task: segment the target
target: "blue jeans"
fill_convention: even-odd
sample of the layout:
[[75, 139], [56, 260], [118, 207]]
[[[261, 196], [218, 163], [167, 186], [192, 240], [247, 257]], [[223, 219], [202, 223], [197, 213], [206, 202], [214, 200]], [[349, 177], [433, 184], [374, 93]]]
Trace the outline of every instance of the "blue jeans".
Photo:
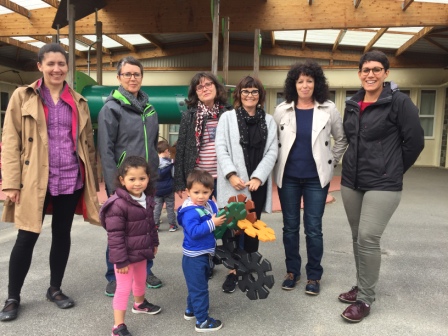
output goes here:
[[292, 273], [296, 275], [301, 275], [301, 257], [299, 252], [300, 232], [300, 215], [301, 201], [302, 195], [304, 200], [303, 218], [308, 260], [306, 267], [307, 279], [312, 280], [320, 280], [323, 272], [321, 264], [323, 253], [322, 219], [324, 212], [329, 185], [322, 188], [318, 177], [301, 179], [287, 176], [283, 176], [282, 188], [278, 188], [279, 195], [283, 216], [283, 241], [285, 252], [287, 273]]
[[[106, 255], [106, 259], [107, 271], [105, 275], [106, 278], [108, 282], [112, 281], [116, 281], [116, 278], [114, 268], [114, 264], [110, 263], [109, 258], [109, 247], [107, 244]], [[153, 265], [153, 260], [147, 260], [147, 266], [146, 271], [147, 269], [147, 275], [151, 275], [153, 274], [151, 270], [151, 269]]]
[[201, 323], [208, 319], [209, 303], [209, 297], [208, 284], [211, 261], [209, 253], [195, 257], [190, 257], [183, 255], [182, 263], [182, 267], [188, 291], [187, 302], [187, 309], [194, 313], [198, 323]]

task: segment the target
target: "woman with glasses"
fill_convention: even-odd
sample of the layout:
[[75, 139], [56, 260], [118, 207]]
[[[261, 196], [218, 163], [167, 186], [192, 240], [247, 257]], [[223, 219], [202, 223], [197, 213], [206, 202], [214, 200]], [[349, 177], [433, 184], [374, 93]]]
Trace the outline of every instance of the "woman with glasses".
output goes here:
[[342, 174], [341, 193], [349, 224], [351, 228], [356, 269], [356, 285], [349, 291], [339, 295], [339, 300], [350, 304], [341, 315], [348, 322], [359, 322], [369, 314], [371, 305], [375, 299], [375, 289], [379, 276], [381, 258], [380, 239], [389, 221], [399, 204], [403, 185], [403, 175], [415, 162], [424, 147], [424, 135], [419, 119], [418, 109], [407, 95], [399, 92], [396, 84], [385, 81], [389, 74], [389, 62], [386, 55], [379, 51], [369, 51], [360, 58], [358, 74], [362, 87], [346, 104], [344, 116], [344, 128], [348, 142], [348, 148], [344, 156]]
[[[272, 185], [271, 172], [277, 159], [278, 147], [275, 121], [271, 115], [267, 114], [263, 109], [266, 95], [265, 89], [259, 80], [250, 76], [245, 76], [237, 85], [233, 94], [234, 102], [234, 110], [225, 113], [220, 119], [216, 134], [216, 152], [218, 159], [218, 189], [217, 196], [218, 206], [221, 208], [227, 205], [229, 197], [242, 193], [254, 202], [257, 219], [261, 219], [261, 211], [272, 212]], [[237, 280], [236, 270], [231, 270], [222, 286], [223, 292], [230, 293], [235, 291]], [[258, 251], [259, 242], [257, 237], [253, 238], [245, 234], [243, 246], [246, 252], [251, 253]]]
[[[174, 188], [178, 195], [182, 198], [182, 194], [186, 187], [186, 182], [188, 174], [195, 169], [199, 169], [207, 171], [214, 177], [216, 186], [217, 170], [217, 163], [215, 147], [215, 142], [216, 128], [218, 124], [218, 120], [223, 113], [228, 110], [226, 89], [212, 73], [204, 72], [199, 72], [191, 80], [186, 101], [188, 108], [182, 115], [176, 149]], [[216, 197], [216, 188], [215, 188], [212, 195]]]
[[342, 157], [347, 145], [343, 129], [341, 116], [334, 103], [328, 100], [329, 96], [329, 90], [326, 78], [321, 67], [315, 62], [295, 63], [288, 72], [284, 87], [284, 97], [286, 101], [280, 104], [275, 110], [274, 118], [278, 126], [279, 150], [279, 158], [274, 170], [275, 181], [277, 185], [283, 216], [283, 241], [286, 259], [286, 269], [287, 273], [281, 289], [288, 290], [293, 290], [300, 278], [302, 260], [299, 252], [300, 210], [303, 197], [303, 222], [306, 239], [307, 260], [306, 269], [307, 282], [304, 293], [311, 295], [318, 295], [320, 291], [320, 283], [323, 272], [321, 262], [323, 255], [322, 219], [324, 212], [329, 185], [333, 175], [334, 168]]
[[[17, 238], [9, 259], [9, 272], [8, 297], [0, 314], [0, 321], [9, 321], [17, 318], [21, 302], [21, 291], [32, 261], [34, 247], [40, 235], [45, 214], [51, 213], [51, 244], [49, 260], [50, 272], [49, 287], [46, 293], [47, 300], [53, 302], [59, 309], [69, 309], [75, 305], [75, 301], [63, 293], [61, 288], [71, 248], [71, 230], [75, 212], [83, 214], [85, 219], [92, 223], [99, 224], [95, 151], [89, 108], [85, 99], [69, 87], [65, 80], [69, 71], [68, 55], [62, 46], [54, 43], [44, 45], [39, 51], [37, 66], [43, 77], [30, 85], [16, 88], [8, 105], [4, 122], [2, 150], [2, 188], [6, 197], [1, 221], [14, 222], [18, 229]], [[45, 308], [35, 307], [39, 310]]]
[[[116, 187], [115, 183], [117, 168], [127, 156], [143, 156], [151, 166], [153, 171], [157, 171], [159, 163], [157, 148], [159, 131], [158, 116], [154, 108], [150, 103], [148, 95], [141, 89], [143, 77], [143, 65], [131, 55], [121, 59], [117, 64], [117, 79], [120, 85], [117, 89], [112, 91], [98, 115], [98, 148], [101, 159], [103, 173], [107, 195], [111, 196], [115, 191]], [[106, 296], [114, 297], [116, 287], [116, 279], [113, 265], [108, 260], [109, 251], [107, 248], [106, 253], [107, 271], [105, 275], [108, 282], [105, 292]], [[162, 282], [150, 271], [154, 260], [148, 260], [147, 273], [147, 287], [152, 288], [158, 288], [162, 286]]]

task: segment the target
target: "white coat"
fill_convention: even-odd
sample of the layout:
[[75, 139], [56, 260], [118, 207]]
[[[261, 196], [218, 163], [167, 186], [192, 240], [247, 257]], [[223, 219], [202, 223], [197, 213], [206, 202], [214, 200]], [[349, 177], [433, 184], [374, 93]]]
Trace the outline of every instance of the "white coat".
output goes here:
[[[334, 103], [330, 101], [326, 101], [322, 104], [315, 102], [314, 106], [312, 128], [312, 152], [316, 165], [319, 178], [322, 188], [326, 186], [331, 180], [333, 176], [334, 168], [340, 160], [347, 146], [347, 141], [344, 133], [342, 120], [341, 116]], [[277, 106], [274, 115], [274, 119], [277, 124], [279, 146], [278, 159], [274, 169], [274, 180], [278, 187], [282, 188], [282, 183], [285, 165], [287, 161], [290, 150], [295, 141], [297, 129], [296, 123], [295, 102], [288, 103], [284, 102]], [[331, 135], [334, 140], [334, 145], [331, 146]]]

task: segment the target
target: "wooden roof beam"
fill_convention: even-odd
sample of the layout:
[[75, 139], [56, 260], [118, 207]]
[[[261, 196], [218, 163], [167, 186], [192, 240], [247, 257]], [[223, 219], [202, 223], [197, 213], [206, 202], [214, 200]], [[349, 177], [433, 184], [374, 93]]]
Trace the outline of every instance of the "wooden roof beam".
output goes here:
[[332, 51], [333, 52], [335, 52], [337, 49], [340, 43], [344, 37], [347, 31], [347, 29], [341, 29], [339, 33], [333, 46]]
[[2, 6], [12, 11], [29, 19], [31, 17], [31, 13], [28, 9], [8, 0], [0, 0], [0, 6]]
[[152, 34], [143, 34], [141, 35], [145, 38], [158, 48], [161, 49], [163, 49], [163, 43], [159, 40]]
[[[52, 39], [45, 36], [41, 36], [31, 35], [30, 37], [38, 41], [45, 42], [43, 43], [49, 44], [47, 43], [52, 43], [53, 41]], [[85, 53], [81, 51], [75, 49], [75, 54], [80, 57], [85, 58]], [[61, 43], [60, 44], [68, 53], [69, 51], [69, 46]]]
[[308, 4], [311, 6], [313, 1], [314, 0], [308, 0]]
[[6, 37], [0, 37], [0, 42], [4, 42], [4, 43], [12, 45], [21, 49], [31, 51], [37, 54], [40, 49], [41, 48], [36, 47], [26, 43], [21, 42], [15, 39]]
[[406, 11], [406, 9], [415, 1], [413, 0], [405, 0], [402, 5], [402, 10], [405, 11]]
[[55, 8], [59, 8], [59, 2], [56, 0], [40, 0], [45, 3], [46, 3]]
[[395, 56], [399, 56], [400, 55], [405, 51], [413, 44], [426, 35], [435, 27], [424, 27], [426, 28], [421, 29], [415, 36], [410, 39], [399, 48], [395, 54]]
[[273, 31], [270, 32], [271, 38], [271, 46], [274, 47], [275, 47], [276, 43], [275, 36], [275, 32]]
[[368, 52], [373, 46], [382, 36], [388, 29], [389, 28], [381, 28], [376, 34], [369, 42], [366, 46], [364, 50], [364, 53]]
[[[93, 45], [92, 44], [96, 41], [93, 41], [81, 35], [75, 35], [75, 40], [82, 43], [83, 44], [87, 46]], [[112, 53], [108, 48], [102, 47], [102, 52], [105, 54], [110, 54]], [[97, 49], [94, 44], [93, 48]]]
[[135, 53], [137, 52], [136, 48], [131, 44], [116, 34], [109, 34], [105, 35], [117, 42], [121, 44], [131, 51]]
[[361, 2], [361, 0], [354, 0], [354, 6], [356, 10], [359, 6]]
[[306, 40], [307, 34], [307, 30], [304, 30], [304, 34], [301, 48], [303, 50], [305, 50], [306, 46]]
[[442, 50], [443, 50], [448, 53], [448, 48], [447, 48], [431, 38], [427, 36], [424, 36], [423, 38], [430, 43], [434, 45]]

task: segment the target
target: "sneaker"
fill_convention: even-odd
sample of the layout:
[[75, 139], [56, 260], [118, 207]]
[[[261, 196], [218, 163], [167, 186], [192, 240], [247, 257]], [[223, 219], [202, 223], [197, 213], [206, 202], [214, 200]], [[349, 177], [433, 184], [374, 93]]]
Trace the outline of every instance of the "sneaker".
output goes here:
[[162, 285], [162, 281], [159, 279], [153, 274], [149, 275], [147, 275], [146, 282], [148, 288], [160, 288]]
[[112, 329], [112, 336], [116, 335], [123, 336], [132, 336], [132, 335], [128, 330], [126, 325], [125, 324], [121, 324], [115, 328]]
[[209, 272], [208, 278], [211, 279], [213, 278], [214, 274], [214, 268], [211, 268]]
[[187, 320], [191, 320], [195, 318], [195, 316], [193, 312], [188, 309], [186, 309], [184, 313], [184, 319]]
[[221, 321], [219, 320], [213, 320], [215, 319], [209, 317], [207, 320], [201, 323], [196, 323], [195, 330], [198, 332], [204, 332], [215, 331], [221, 329], [223, 325]]
[[307, 283], [305, 290], [305, 293], [311, 295], [318, 295], [320, 292], [320, 280], [308, 280]]
[[117, 281], [113, 280], [107, 283], [106, 289], [104, 294], [109, 297], [114, 297], [114, 296], [116, 289], [116, 282]]
[[228, 293], [232, 293], [235, 291], [237, 283], [238, 283], [238, 278], [236, 274], [231, 273], [227, 275], [226, 279], [223, 284], [222, 287], [223, 292]]
[[143, 303], [137, 306], [136, 306], [135, 302], [132, 308], [132, 312], [138, 314], [149, 314], [153, 315], [157, 314], [161, 311], [161, 307], [158, 306], [151, 303], [150, 303], [145, 299]]
[[286, 274], [285, 279], [282, 284], [282, 289], [286, 290], [290, 290], [294, 289], [296, 285], [299, 281], [300, 279], [300, 275], [295, 275], [292, 273], [287, 273], [287, 276]]
[[358, 287], [357, 286], [353, 286], [348, 292], [340, 294], [338, 298], [341, 302], [350, 303], [355, 303], [357, 298], [358, 291]]
[[370, 305], [361, 301], [356, 301], [356, 302], [347, 307], [343, 313], [341, 315], [343, 318], [349, 322], [356, 323], [362, 321], [364, 317], [368, 316], [370, 312]]
[[175, 224], [171, 224], [169, 230], [169, 232], [174, 232], [178, 230], [178, 226]]

